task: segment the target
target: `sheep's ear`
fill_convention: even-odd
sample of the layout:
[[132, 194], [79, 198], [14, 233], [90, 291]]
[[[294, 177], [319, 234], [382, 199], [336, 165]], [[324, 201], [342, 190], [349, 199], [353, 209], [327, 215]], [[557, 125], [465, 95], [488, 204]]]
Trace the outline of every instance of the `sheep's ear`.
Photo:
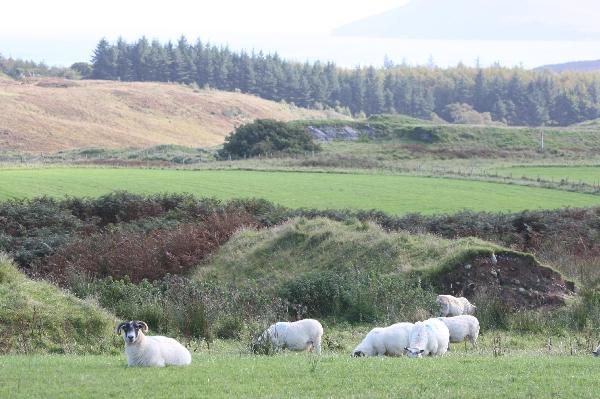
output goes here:
[[143, 333], [147, 333], [149, 329], [147, 324], [145, 322], [141, 321], [137, 321], [136, 324], [137, 324], [139, 328], [141, 328]]
[[128, 323], [127, 322], [123, 322], [119, 324], [117, 328], [116, 333], [119, 335], [123, 329]]

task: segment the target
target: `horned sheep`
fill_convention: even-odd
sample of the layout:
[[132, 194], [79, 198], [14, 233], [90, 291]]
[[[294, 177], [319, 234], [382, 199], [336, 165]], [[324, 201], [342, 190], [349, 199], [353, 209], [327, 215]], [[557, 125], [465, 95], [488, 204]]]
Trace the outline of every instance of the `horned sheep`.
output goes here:
[[440, 316], [444, 317], [448, 317], [457, 316], [468, 314], [474, 314], [476, 310], [476, 306], [470, 303], [467, 298], [461, 297], [456, 297], [449, 295], [438, 295], [436, 302], [438, 303], [440, 310]]
[[443, 322], [436, 318], [432, 318], [421, 322], [415, 323], [411, 330], [409, 340], [409, 344], [405, 349], [409, 357], [435, 356], [445, 354], [448, 348], [449, 342], [449, 331], [447, 327]]
[[321, 354], [321, 342], [323, 334], [323, 328], [319, 321], [312, 319], [305, 319], [294, 322], [277, 322], [269, 327], [255, 340], [254, 345], [256, 347], [269, 343], [275, 347], [281, 349], [288, 349], [292, 351], [309, 351], [314, 350], [317, 354]]
[[191, 354], [184, 346], [174, 339], [162, 336], [147, 336], [144, 334], [148, 332], [148, 327], [146, 323], [142, 321], [130, 321], [121, 323], [117, 328], [117, 335], [122, 331], [124, 332], [125, 350], [128, 360], [128, 366], [136, 366], [163, 367], [169, 365], [184, 366], [191, 364]]
[[390, 326], [381, 328], [375, 328], [370, 331], [359, 345], [353, 350], [353, 357], [360, 357], [379, 356], [383, 355], [390, 356], [400, 356], [404, 354], [404, 349], [409, 343], [409, 338], [413, 323], [397, 323]]

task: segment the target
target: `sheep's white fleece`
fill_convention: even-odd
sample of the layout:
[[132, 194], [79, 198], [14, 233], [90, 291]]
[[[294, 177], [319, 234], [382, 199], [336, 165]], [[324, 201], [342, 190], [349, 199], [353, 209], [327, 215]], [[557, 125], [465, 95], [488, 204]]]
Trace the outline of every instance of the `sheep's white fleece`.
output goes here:
[[182, 366], [191, 364], [191, 354], [184, 346], [174, 339], [162, 336], [145, 336], [142, 331], [138, 331], [138, 337], [134, 343], [125, 343], [125, 349], [128, 359], [128, 366], [151, 366], [162, 367], [168, 365], [173, 365]]
[[420, 357], [423, 355], [429, 355], [433, 356], [445, 354], [448, 348], [449, 340], [449, 331], [445, 324], [436, 318], [432, 318], [421, 322], [415, 323], [410, 333], [408, 352], [408, 357]]
[[409, 343], [410, 332], [413, 326], [413, 323], [397, 323], [390, 326], [381, 328], [374, 328], [367, 334], [363, 340], [354, 350], [353, 355], [358, 356], [379, 356], [383, 355], [392, 356], [399, 356], [403, 355], [405, 348]]
[[436, 301], [440, 308], [440, 316], [445, 317], [457, 316], [462, 315], [475, 313], [476, 307], [469, 302], [467, 298], [461, 297], [456, 297], [449, 295], [438, 295]]
[[269, 339], [273, 345], [279, 348], [295, 351], [314, 350], [319, 354], [321, 353], [321, 341], [323, 334], [323, 328], [319, 321], [312, 319], [305, 319], [294, 322], [278, 322], [270, 326], [261, 336], [261, 340]]
[[469, 315], [460, 315], [462, 316], [446, 317], [439, 317], [438, 319], [440, 320], [448, 327], [450, 335], [450, 342], [455, 343], [470, 340], [474, 349], [476, 346], [480, 328], [479, 322], [476, 317]]

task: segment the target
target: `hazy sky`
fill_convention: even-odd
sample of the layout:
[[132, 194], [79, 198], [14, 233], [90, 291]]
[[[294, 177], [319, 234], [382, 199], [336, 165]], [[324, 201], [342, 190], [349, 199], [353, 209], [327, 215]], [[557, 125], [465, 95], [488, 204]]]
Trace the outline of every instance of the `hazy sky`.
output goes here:
[[105, 0], [101, 2], [71, 1], [65, 0], [3, 1], [0, 33], [25, 33], [40, 32], [47, 33], [74, 32], [100, 34], [138, 34], [144, 32], [151, 36], [179, 35], [183, 32], [195, 35], [221, 33], [245, 33], [250, 34], [273, 33], [329, 33], [336, 27], [360, 18], [382, 12], [404, 4], [407, 0], [225, 0], [199, 1], [169, 0]]
[[[133, 41], [143, 35], [151, 39], [174, 40], [183, 33], [193, 42], [198, 37], [218, 45], [227, 45], [236, 50], [243, 48], [277, 52], [284, 57], [300, 61], [320, 59], [336, 61], [341, 66], [381, 65], [386, 54], [397, 62], [405, 61], [411, 64], [425, 64], [431, 56], [440, 66], [453, 65], [461, 61], [472, 65], [478, 58], [484, 65], [498, 62], [507, 65], [535, 66], [548, 63], [600, 58], [600, 43], [588, 42], [497, 42], [416, 40], [334, 37], [332, 31], [352, 21], [387, 11], [407, 4], [408, 0], [239, 0], [186, 1], [180, 0], [106, 0], [88, 5], [86, 1], [53, 0], [3, 1], [0, 17], [0, 51], [3, 55], [44, 61], [52, 65], [68, 65], [77, 61], [89, 61], [94, 46], [102, 36], [114, 41], [119, 35]], [[568, 15], [570, 19], [580, 16], [585, 23], [600, 20], [600, 0], [521, 0], [525, 3], [537, 1], [557, 9], [557, 15]], [[482, 7], [497, 0], [476, 0]], [[522, 17], [533, 19], [541, 17], [536, 13]], [[438, 0], [445, 3], [455, 0]]]

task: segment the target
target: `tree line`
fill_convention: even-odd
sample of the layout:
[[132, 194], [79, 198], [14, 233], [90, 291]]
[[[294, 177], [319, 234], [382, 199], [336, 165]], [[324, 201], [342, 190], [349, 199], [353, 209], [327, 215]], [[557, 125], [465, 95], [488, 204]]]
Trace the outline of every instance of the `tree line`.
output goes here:
[[[132, 43], [119, 38], [114, 44], [102, 39], [97, 45], [92, 58], [91, 68], [87, 63], [76, 63], [71, 68], [84, 77], [107, 80], [176, 82], [252, 94], [275, 101], [284, 101], [308, 108], [333, 108], [356, 115], [370, 115], [384, 113], [397, 113], [428, 119], [436, 115], [452, 122], [490, 119], [511, 125], [548, 126], [563, 126], [600, 117], [600, 73], [533, 71], [520, 68], [508, 68], [497, 65], [486, 68], [459, 66], [449, 68], [397, 65], [387, 59], [383, 68], [367, 67], [341, 68], [330, 62], [301, 63], [282, 59], [278, 54], [264, 54], [260, 52], [233, 51], [226, 47], [219, 47], [199, 40], [192, 44], [183, 36], [176, 42], [163, 43], [143, 37]], [[6, 64], [6, 59], [0, 58], [0, 69]], [[457, 110], [470, 115], [464, 119]], [[480, 113], [483, 117], [473, 117], [473, 113]]]
[[76, 71], [70, 68], [51, 66], [46, 65], [44, 62], [37, 62], [4, 56], [0, 53], [0, 72], [15, 79], [44, 76], [60, 77], [73, 78], [78, 77]]

